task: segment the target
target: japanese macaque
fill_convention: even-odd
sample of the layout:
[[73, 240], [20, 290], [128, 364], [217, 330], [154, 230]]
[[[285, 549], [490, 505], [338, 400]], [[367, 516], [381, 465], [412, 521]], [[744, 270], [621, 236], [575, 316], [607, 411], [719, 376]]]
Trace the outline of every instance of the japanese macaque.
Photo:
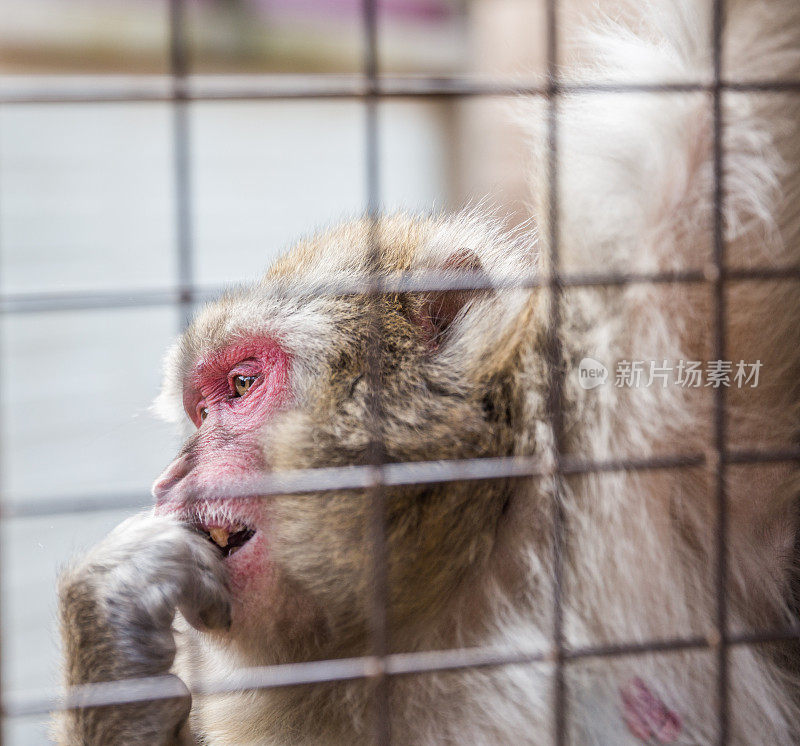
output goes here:
[[[264, 496], [236, 493], [236, 485], [271, 472], [373, 462], [373, 427], [379, 428], [386, 463], [518, 456], [551, 459], [554, 447], [582, 462], [681, 455], [706, 456], [680, 468], [573, 473], [558, 480], [565, 527], [562, 596], [564, 642], [568, 650], [677, 638], [708, 640], [712, 646], [571, 659], [565, 663], [565, 714], [570, 742], [578, 744], [717, 743], [718, 729], [715, 389], [724, 385], [726, 446], [729, 451], [787, 448], [796, 442], [800, 343], [798, 282], [725, 278], [725, 370], [713, 345], [715, 319], [713, 104], [710, 90], [667, 93], [568, 93], [558, 102], [558, 246], [562, 272], [699, 270], [694, 281], [565, 288], [560, 301], [564, 424], [555, 444], [548, 393], [551, 296], [547, 285], [508, 288], [516, 279], [549, 274], [546, 103], [519, 102], [519, 116], [531, 134], [534, 230], [508, 231], [476, 210], [445, 217], [396, 216], [350, 223], [302, 241], [252, 286], [232, 290], [203, 310], [167, 356], [159, 412], [188, 426], [185, 445], [154, 486], [155, 510], [129, 519], [65, 572], [60, 587], [67, 685], [168, 674], [177, 677], [174, 699], [67, 711], [57, 716], [57, 739], [64, 744], [345, 744], [369, 742], [373, 721], [374, 684], [368, 679], [201, 696], [180, 696], [184, 682], [225, 678], [241, 667], [358, 656], [372, 652], [374, 492], [353, 488]], [[387, 643], [390, 653], [480, 647], [549, 652], [553, 645], [553, 477], [530, 476], [386, 487]], [[800, 259], [800, 97], [791, 93], [723, 92], [725, 267], [795, 267]], [[394, 744], [547, 744], [554, 738], [554, 664], [547, 656], [542, 662], [391, 677], [386, 710]], [[727, 465], [725, 487], [728, 502], [726, 604], [729, 636], [796, 623], [792, 586], [798, 483], [791, 462]], [[711, 78], [711, 3], [705, 0], [633, 0], [613, 3], [613, 17], [590, 17], [562, 74], [569, 81], [708, 83]], [[739, 645], [728, 647], [728, 736], [736, 744], [795, 744], [800, 738], [796, 648], [789, 644]], [[800, 5], [793, 0], [728, 0], [722, 75], [729, 81], [800, 79]], [[420, 270], [485, 277], [481, 291], [387, 292], [377, 296], [296, 292], [369, 273], [377, 241], [382, 276]], [[371, 369], [370, 334], [377, 327], [379, 370]], [[380, 418], [374, 422], [371, 379], [380, 382]], [[645, 361], [640, 384], [624, 378], [634, 361]], [[686, 381], [691, 361], [702, 361], [703, 380]], [[586, 357], [598, 377], [596, 386], [580, 378]]]

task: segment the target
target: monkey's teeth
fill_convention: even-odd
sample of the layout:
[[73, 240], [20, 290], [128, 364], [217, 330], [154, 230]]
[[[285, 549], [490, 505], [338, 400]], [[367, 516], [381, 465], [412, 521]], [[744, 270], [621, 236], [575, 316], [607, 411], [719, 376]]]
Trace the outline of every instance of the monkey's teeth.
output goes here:
[[235, 524], [227, 527], [215, 526], [209, 526], [199, 522], [194, 525], [195, 529], [201, 533], [218, 548], [224, 558], [226, 558], [240, 549], [255, 535], [256, 530], [248, 527], [242, 524]]
[[211, 538], [219, 547], [224, 548], [228, 545], [228, 541], [230, 533], [227, 529], [218, 527], [213, 528], [209, 528], [208, 532]]

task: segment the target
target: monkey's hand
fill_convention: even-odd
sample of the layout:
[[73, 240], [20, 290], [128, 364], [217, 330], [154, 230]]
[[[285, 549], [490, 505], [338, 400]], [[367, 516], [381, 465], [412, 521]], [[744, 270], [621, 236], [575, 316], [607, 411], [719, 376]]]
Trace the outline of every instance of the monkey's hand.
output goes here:
[[[124, 521], [86, 556], [63, 574], [58, 587], [67, 684], [72, 685], [169, 674], [177, 650], [172, 626], [176, 609], [196, 628], [225, 629], [230, 626], [230, 606], [225, 570], [220, 556], [211, 543], [190, 528], [170, 518], [141, 514]], [[188, 689], [176, 676], [166, 680], [177, 694], [172, 698], [122, 705], [78, 708], [63, 713], [56, 729], [60, 744], [94, 746], [113, 744], [120, 746], [191, 743], [186, 724], [192, 703]]]

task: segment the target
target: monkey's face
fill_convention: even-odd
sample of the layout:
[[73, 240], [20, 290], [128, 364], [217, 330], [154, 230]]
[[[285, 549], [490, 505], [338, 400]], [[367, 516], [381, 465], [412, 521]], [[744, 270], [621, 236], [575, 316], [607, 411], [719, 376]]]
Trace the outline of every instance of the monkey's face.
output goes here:
[[182, 403], [187, 418], [197, 430], [187, 438], [177, 457], [152, 487], [158, 511], [178, 514], [217, 545], [230, 570], [230, 578], [233, 588], [252, 591], [262, 569], [267, 570], [267, 517], [263, 504], [246, 493], [231, 499], [219, 494], [227, 487], [236, 485], [268, 469], [268, 457], [263, 448], [263, 431], [291, 401], [290, 358], [281, 345], [270, 337], [247, 337], [201, 352], [183, 379]]
[[[475, 363], [489, 354], [474, 337], [469, 355], [458, 353], [475, 333], [464, 318], [469, 306], [483, 323], [493, 318], [492, 298], [387, 295], [376, 299], [353, 296], [306, 296], [292, 292], [296, 274], [307, 280], [311, 270], [300, 261], [305, 271], [229, 295], [203, 311], [172, 352], [161, 404], [179, 404], [192, 430], [177, 457], [154, 485], [158, 512], [176, 514], [217, 544], [229, 571], [234, 600], [234, 638], [257, 638], [270, 659], [311, 654], [297, 652], [297, 639], [334, 640], [339, 649], [356, 651], [366, 638], [372, 571], [373, 490], [326, 490], [296, 495], [260, 496], [246, 486], [267, 472], [369, 463], [377, 424], [388, 463], [506, 455], [513, 453], [514, 382], [495, 366], [491, 375], [480, 373]], [[390, 593], [389, 623], [396, 632], [439, 611], [475, 567], [488, 560], [508, 492], [506, 482], [462, 482], [387, 489], [386, 530]], [[370, 339], [376, 317], [379, 322], [381, 417], [376, 424], [370, 383]], [[411, 242], [407, 232], [421, 228], [409, 222], [398, 240]], [[493, 342], [503, 334], [502, 322], [493, 326]]]

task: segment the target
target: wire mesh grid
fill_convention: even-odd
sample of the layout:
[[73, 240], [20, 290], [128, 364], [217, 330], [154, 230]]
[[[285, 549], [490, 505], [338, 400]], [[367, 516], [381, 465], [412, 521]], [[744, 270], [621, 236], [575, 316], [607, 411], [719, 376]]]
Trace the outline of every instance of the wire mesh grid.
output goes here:
[[[365, 489], [371, 497], [373, 573], [371, 615], [371, 653], [367, 656], [241, 669], [223, 680], [197, 680], [192, 688], [197, 695], [359, 679], [374, 680], [373, 738], [376, 744], [390, 743], [389, 679], [396, 676], [506, 665], [544, 663], [553, 666], [553, 739], [557, 745], [568, 742], [568, 696], [564, 670], [573, 661], [706, 649], [717, 657], [718, 743], [729, 741], [729, 650], [737, 646], [800, 640], [800, 626], [735, 633], [729, 632], [726, 590], [728, 513], [725, 480], [729, 465], [790, 462], [800, 459], [800, 449], [732, 450], [726, 446], [725, 387], [714, 389], [713, 441], [708, 452], [590, 462], [561, 452], [563, 366], [559, 330], [559, 301], [565, 287], [611, 287], [639, 283], [704, 283], [713, 291], [713, 355], [721, 361], [726, 355], [725, 286], [734, 281], [800, 280], [800, 267], [732, 269], [725, 266], [722, 96], [724, 91], [800, 93], [800, 80], [725, 82], [722, 69], [724, 0], [713, 0], [713, 80], [709, 83], [566, 84], [558, 80], [558, 0], [546, 0], [547, 82], [542, 87], [469, 81], [456, 77], [390, 77], [378, 75], [378, 0], [363, 0], [362, 13], [365, 48], [362, 75], [353, 77], [301, 76], [266, 76], [219, 86], [194, 82], [189, 77], [184, 0], [169, 0], [170, 46], [170, 86], [148, 85], [137, 82], [75, 91], [45, 87], [0, 90], [0, 104], [168, 101], [173, 105], [173, 129], [177, 286], [170, 290], [124, 292], [3, 294], [0, 298], [0, 312], [10, 315], [41, 311], [158, 306], [178, 306], [185, 324], [194, 303], [212, 298], [220, 289], [194, 284], [188, 104], [198, 100], [270, 100], [352, 98], [363, 100], [366, 120], [367, 212], [371, 227], [371, 270], [377, 269], [380, 259], [377, 235], [379, 196], [379, 130], [376, 110], [381, 99], [498, 96], [538, 96], [547, 99], [549, 263], [545, 276], [533, 275], [505, 284], [487, 281], [486, 276], [464, 271], [446, 279], [434, 273], [409, 273], [395, 277], [379, 277], [376, 271], [359, 280], [285, 288], [281, 292], [304, 295], [326, 294], [375, 296], [383, 292], [544, 287], [549, 297], [549, 331], [545, 357], [549, 378], [547, 415], [553, 436], [552, 452], [542, 457], [488, 458], [431, 462], [387, 463], [380, 433], [381, 403], [377, 315], [372, 330], [367, 373], [372, 393], [372, 444], [369, 465], [313, 469], [270, 474], [221, 490], [221, 496], [256, 494], [261, 496], [344, 489]], [[400, 485], [536, 476], [549, 482], [553, 511], [553, 623], [550, 648], [531, 650], [480, 648], [388, 653], [386, 624], [387, 576], [385, 524], [385, 488]], [[702, 269], [648, 273], [563, 273], [559, 263], [558, 99], [565, 94], [601, 95], [615, 91], [661, 94], [703, 92], [711, 97], [713, 117], [713, 252], [711, 262]], [[563, 633], [565, 522], [560, 495], [562, 477], [603, 472], [658, 470], [706, 465], [713, 469], [716, 507], [715, 627], [711, 634], [599, 645], [567, 646]], [[140, 702], [182, 695], [172, 677], [155, 677], [81, 685], [65, 693], [57, 690], [2, 691], [3, 719], [72, 708]], [[142, 496], [120, 493], [96, 498], [77, 495], [72, 499], [0, 504], [3, 518], [143, 506]]]

